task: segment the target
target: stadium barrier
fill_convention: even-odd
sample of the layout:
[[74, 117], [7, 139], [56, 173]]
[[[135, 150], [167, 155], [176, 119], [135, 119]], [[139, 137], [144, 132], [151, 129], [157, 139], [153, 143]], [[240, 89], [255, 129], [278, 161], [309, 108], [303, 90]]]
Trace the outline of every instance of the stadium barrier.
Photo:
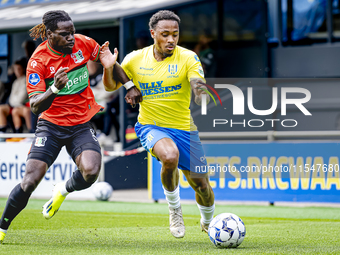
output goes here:
[[[20, 134], [7, 133], [3, 134], [0, 134], [0, 139], [5, 141], [0, 142], [0, 149], [1, 153], [0, 158], [0, 197], [7, 197], [14, 186], [15, 186], [22, 181], [26, 167], [26, 163], [27, 155], [34, 137], [34, 134], [24, 133]], [[35, 198], [49, 199], [52, 194], [53, 187], [56, 183], [68, 180], [77, 168], [71, 157], [68, 154], [65, 148], [63, 148], [55, 162], [50, 167], [47, 171], [44, 177], [38, 186], [36, 190], [32, 193], [32, 197]], [[75, 199], [90, 200], [95, 199], [91, 188], [81, 191], [72, 193], [67, 197], [70, 199]]]
[[[200, 171], [209, 171], [211, 175], [211, 184], [214, 189], [216, 200], [239, 200], [275, 202], [280, 201], [335, 202], [340, 202], [339, 151], [340, 141], [273, 141], [274, 139], [301, 138], [334, 138], [340, 137], [340, 131], [297, 132], [269, 131], [267, 132], [246, 132], [200, 133], [201, 139], [229, 139], [250, 139], [257, 138], [264, 139], [268, 141], [238, 142], [203, 142], [208, 168]], [[0, 196], [7, 196], [12, 188], [21, 181], [25, 170], [27, 153], [31, 143], [17, 142], [0, 142], [1, 157], [0, 166]], [[55, 162], [48, 170], [45, 176], [32, 196], [39, 198], [48, 198], [55, 183], [67, 180], [76, 168], [75, 164], [64, 149], [63, 149]], [[164, 198], [159, 175], [160, 163], [149, 155], [148, 160], [148, 185], [150, 198], [156, 200]], [[194, 194], [182, 173], [180, 178], [181, 194], [182, 199], [194, 199]], [[103, 151], [103, 155], [109, 156], [122, 157], [143, 152], [142, 147], [128, 151]], [[71, 194], [69, 198], [82, 199], [93, 199], [92, 191], [90, 189]], [[28, 137], [33, 138], [34, 134], [0, 134], [0, 139], [13, 137], [20, 138]]]
[[[340, 131], [311, 131], [301, 132], [269, 131], [267, 132], [242, 132], [200, 133], [200, 138], [211, 139], [219, 139], [219, 141], [202, 142], [204, 149], [208, 166], [207, 168], [198, 167], [196, 170], [202, 173], [209, 172], [210, 176], [210, 183], [214, 190], [216, 200], [227, 201], [266, 201], [272, 203], [280, 201], [291, 202], [340, 202], [340, 171], [339, 167], [340, 141], [319, 141], [305, 140], [297, 141], [296, 138], [331, 138], [340, 137]], [[160, 163], [148, 154], [148, 181], [149, 197], [156, 200], [165, 198], [163, 192], [160, 177]], [[181, 199], [195, 199], [194, 192], [190, 187], [184, 175], [180, 173]], [[220, 139], [248, 139], [261, 138], [266, 140], [260, 141], [235, 141], [225, 142]], [[277, 139], [288, 139], [293, 137], [295, 141], [273, 141]]]
[[[34, 134], [26, 133], [19, 134], [9, 133], [0, 134], [0, 149], [1, 153], [0, 158], [0, 197], [7, 197], [14, 186], [22, 181], [26, 167], [26, 158], [32, 142], [35, 136]], [[76, 166], [64, 147], [56, 160], [47, 171], [45, 176], [37, 188], [32, 195], [33, 198], [41, 198], [46, 199], [51, 197], [53, 187], [56, 183], [68, 180], [71, 176], [73, 171], [77, 170]], [[133, 155], [145, 151], [145, 149], [141, 147], [136, 149], [124, 151], [102, 151], [103, 155], [108, 157], [103, 157], [103, 162], [102, 167], [98, 181], [105, 181], [105, 171], [104, 169], [106, 158], [126, 156]], [[91, 188], [81, 191], [72, 193], [67, 197], [70, 199], [80, 199], [85, 200], [94, 198]]]

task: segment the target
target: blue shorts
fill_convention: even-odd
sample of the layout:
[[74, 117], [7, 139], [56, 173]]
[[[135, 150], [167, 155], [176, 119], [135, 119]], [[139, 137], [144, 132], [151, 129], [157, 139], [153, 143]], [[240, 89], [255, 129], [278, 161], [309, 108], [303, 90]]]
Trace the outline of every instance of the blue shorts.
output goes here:
[[198, 131], [186, 131], [175, 129], [169, 128], [165, 128], [153, 125], [143, 125], [137, 122], [135, 126], [135, 130], [137, 135], [140, 140], [143, 147], [155, 157], [152, 151], [152, 149], [156, 142], [164, 138], [170, 138], [176, 145], [179, 151], [179, 159], [178, 168], [182, 170], [189, 170], [197, 173], [201, 172], [202, 167], [205, 167], [207, 164], [202, 145], [198, 135]]

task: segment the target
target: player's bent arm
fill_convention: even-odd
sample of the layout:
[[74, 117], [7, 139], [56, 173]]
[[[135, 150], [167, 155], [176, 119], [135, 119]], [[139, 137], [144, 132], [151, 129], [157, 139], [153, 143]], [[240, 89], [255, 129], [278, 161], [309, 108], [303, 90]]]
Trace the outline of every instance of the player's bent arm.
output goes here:
[[32, 112], [37, 115], [41, 113], [46, 110], [52, 105], [53, 101], [60, 90], [63, 89], [68, 81], [67, 73], [65, 71], [70, 68], [66, 67], [62, 67], [60, 68], [59, 68], [54, 77], [54, 82], [52, 86], [48, 88], [48, 90], [41, 94], [32, 96], [30, 99], [30, 103], [31, 109]]
[[114, 91], [118, 89], [122, 86], [122, 84], [121, 82], [117, 82], [118, 78], [116, 77], [114, 77], [116, 72], [114, 72], [114, 70], [116, 65], [113, 66], [108, 68], [104, 68], [103, 75], [103, 83], [106, 91]]
[[210, 100], [210, 96], [205, 92], [208, 90], [203, 79], [197, 78], [195, 78], [190, 80], [190, 84], [194, 93], [195, 97], [195, 99], [194, 100], [197, 105], [201, 105], [202, 98], [202, 94], [205, 94], [207, 98], [207, 104], [208, 104]]
[[143, 99], [142, 95], [140, 91], [133, 83], [128, 77], [122, 67], [116, 62], [113, 67], [104, 68], [103, 80], [104, 86], [107, 91], [111, 91], [116, 90], [122, 86], [122, 84], [124, 84], [123, 86], [127, 89], [127, 93], [125, 97], [125, 99], [127, 103], [132, 105], [133, 106], [143, 101]]
[[57, 94], [53, 93], [51, 88], [49, 88], [45, 93], [32, 96], [30, 99], [30, 106], [31, 110], [34, 114], [38, 115], [49, 108], [52, 104]]

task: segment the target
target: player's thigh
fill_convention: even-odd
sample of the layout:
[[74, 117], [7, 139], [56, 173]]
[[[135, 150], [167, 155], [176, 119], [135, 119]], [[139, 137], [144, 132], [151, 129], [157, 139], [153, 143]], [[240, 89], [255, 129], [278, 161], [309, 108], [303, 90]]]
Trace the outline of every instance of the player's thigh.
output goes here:
[[179, 152], [178, 168], [182, 170], [190, 170], [191, 172], [195, 172], [202, 173], [202, 171], [206, 171], [206, 160], [203, 148], [198, 135], [198, 131], [192, 131], [174, 130], [174, 129], [169, 131], [174, 142], [175, 142]]
[[79, 170], [85, 174], [85, 175], [92, 176], [96, 176], [98, 175], [101, 168], [101, 162], [102, 164], [101, 155], [99, 152], [92, 150], [85, 150], [81, 152], [81, 154], [76, 157], [76, 164]]
[[66, 144], [67, 151], [77, 165], [80, 170], [95, 169], [99, 171], [101, 164], [101, 149], [98, 141], [96, 137], [96, 132], [93, 125], [89, 122], [83, 124], [72, 127], [73, 134], [68, 140]]
[[159, 160], [163, 161], [166, 157], [166, 155], [172, 155], [172, 157], [178, 157], [178, 149], [175, 142], [173, 140], [172, 136], [169, 134], [167, 129], [159, 127], [152, 125], [143, 125], [139, 123], [136, 123], [135, 128], [136, 133], [143, 147], [155, 157]]
[[31, 147], [28, 154], [27, 160], [33, 159], [41, 161], [46, 163], [48, 168], [51, 166], [57, 157], [63, 145], [63, 143], [60, 137], [60, 132], [57, 127], [57, 126], [53, 124], [46, 121], [39, 121], [36, 128], [35, 137], [32, 142]]
[[179, 151], [174, 141], [170, 138], [165, 137], [157, 141], [153, 147], [152, 150], [155, 156], [163, 162], [165, 161], [169, 161], [174, 160], [178, 161], [179, 155]]

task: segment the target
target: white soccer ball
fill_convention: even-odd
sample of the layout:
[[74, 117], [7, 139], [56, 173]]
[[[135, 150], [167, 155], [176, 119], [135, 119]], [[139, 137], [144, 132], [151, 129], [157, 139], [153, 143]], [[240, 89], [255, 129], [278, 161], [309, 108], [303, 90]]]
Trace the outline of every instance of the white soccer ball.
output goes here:
[[237, 215], [230, 213], [223, 213], [216, 216], [211, 222], [209, 226], [208, 233], [209, 237], [211, 241], [216, 247], [221, 248], [234, 248], [240, 245], [243, 241], [245, 237], [246, 233], [246, 229], [244, 224], [242, 220]]
[[102, 201], [106, 201], [111, 197], [113, 190], [112, 186], [109, 183], [105, 182], [98, 182], [94, 184], [93, 187], [92, 191], [96, 199]]

